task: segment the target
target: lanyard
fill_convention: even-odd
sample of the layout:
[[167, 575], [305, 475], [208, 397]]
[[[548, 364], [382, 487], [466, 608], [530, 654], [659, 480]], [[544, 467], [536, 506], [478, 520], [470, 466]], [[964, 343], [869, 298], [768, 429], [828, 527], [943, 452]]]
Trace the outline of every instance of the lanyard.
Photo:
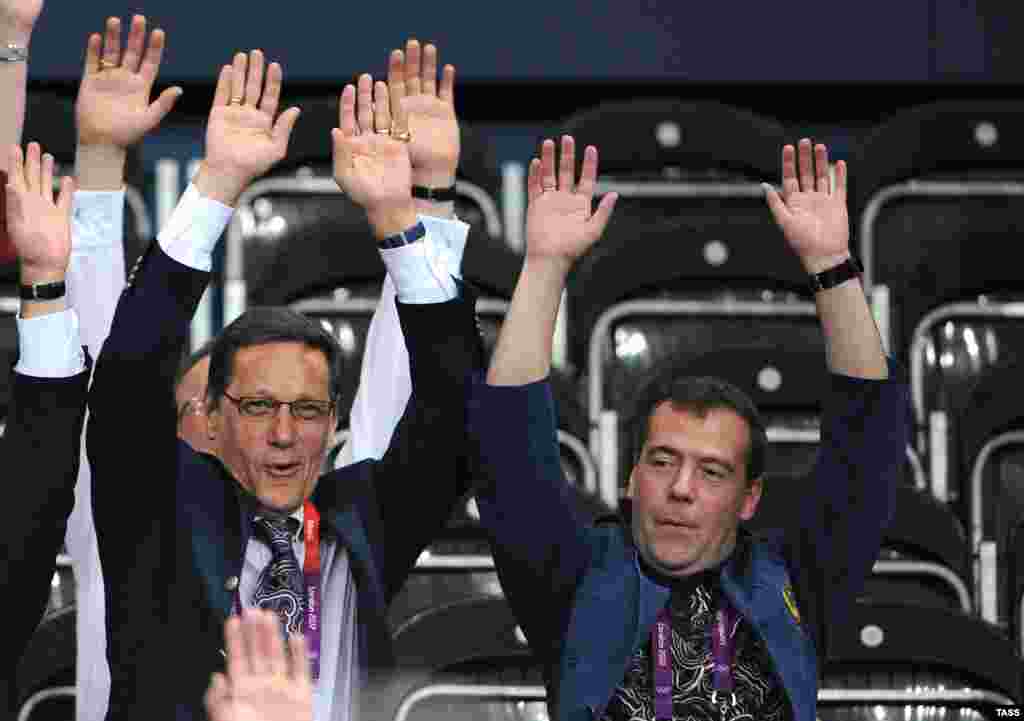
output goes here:
[[[713, 665], [713, 681], [712, 704], [719, 704], [723, 717], [728, 706], [727, 695], [731, 698], [733, 706], [736, 702], [734, 690], [733, 671], [735, 652], [735, 637], [730, 635], [735, 625], [736, 613], [725, 598], [716, 616], [716, 622], [712, 630], [711, 646]], [[667, 605], [659, 611], [652, 633], [651, 645], [654, 664], [655, 718], [659, 721], [671, 721], [673, 711], [672, 702], [671, 616]]]
[[[304, 525], [305, 557], [303, 572], [306, 589], [307, 606], [304, 621], [303, 631], [311, 666], [311, 675], [314, 682], [319, 678], [321, 627], [320, 621], [321, 607], [320, 591], [321, 571], [320, 542], [320, 516], [318, 511], [308, 499], [304, 505]], [[240, 592], [236, 589], [232, 611], [237, 615], [241, 612]]]

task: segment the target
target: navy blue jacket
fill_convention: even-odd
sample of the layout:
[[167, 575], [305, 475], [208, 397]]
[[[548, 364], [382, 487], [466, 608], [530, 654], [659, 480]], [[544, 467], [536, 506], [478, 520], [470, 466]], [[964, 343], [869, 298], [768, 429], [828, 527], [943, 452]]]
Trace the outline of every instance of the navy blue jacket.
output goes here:
[[[628, 661], [648, 638], [658, 610], [666, 604], [670, 593], [640, 571], [630, 529], [625, 523], [583, 525], [576, 516], [559, 462], [554, 405], [547, 381], [516, 387], [491, 387], [477, 381], [469, 411], [472, 442], [477, 446], [482, 484], [477, 494], [481, 517], [490, 537], [502, 588], [543, 668], [553, 720], [572, 721], [599, 717], [625, 676]], [[892, 514], [895, 490], [910, 433], [908, 392], [892, 364], [888, 381], [871, 381], [834, 375], [824, 409], [822, 443], [812, 482], [800, 512], [801, 523], [772, 538], [754, 538], [742, 531], [735, 551], [721, 568], [721, 586], [731, 603], [762, 636], [798, 721], [815, 721], [819, 662], [828, 648], [829, 629], [842, 625], [876, 558], [884, 530]], [[797, 614], [788, 607], [783, 590], [791, 584], [796, 597]]]
[[[144, 256], [120, 300], [111, 331], [98, 360], [91, 393], [87, 448], [93, 471], [93, 504], [106, 589], [108, 651], [112, 680], [109, 719], [202, 718], [202, 697], [213, 671], [222, 669], [223, 623], [231, 612], [233, 578], [240, 576], [251, 524], [237, 493], [235, 481], [215, 458], [197, 453], [176, 438], [172, 380], [187, 337], [190, 319], [210, 276], [173, 261], [154, 243]], [[385, 610], [429, 541], [441, 531], [462, 490], [466, 402], [471, 374], [482, 360], [471, 292], [465, 287], [460, 298], [446, 303], [397, 306], [409, 353], [413, 394], [383, 459], [345, 467], [319, 478], [313, 498], [325, 525], [348, 550], [357, 593], [359, 667], [366, 685], [392, 668], [393, 654]]]

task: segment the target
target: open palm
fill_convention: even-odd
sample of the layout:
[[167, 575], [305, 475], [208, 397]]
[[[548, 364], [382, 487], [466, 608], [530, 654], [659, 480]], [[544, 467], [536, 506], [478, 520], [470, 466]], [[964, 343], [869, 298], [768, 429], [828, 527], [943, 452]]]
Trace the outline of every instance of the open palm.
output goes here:
[[72, 192], [70, 178], [62, 180], [59, 197], [55, 200], [53, 190], [53, 157], [48, 154], [43, 155], [38, 143], [31, 143], [24, 155], [16, 144], [10, 148], [6, 212], [7, 230], [19, 258], [23, 277], [31, 276], [42, 278], [48, 275], [62, 276], [68, 265], [71, 245], [70, 216]]
[[597, 173], [597, 150], [591, 146], [586, 149], [579, 185], [574, 190], [575, 156], [574, 140], [569, 136], [563, 136], [561, 154], [557, 183], [555, 173], [554, 142], [546, 139], [542, 146], [541, 159], [534, 159], [531, 163], [527, 182], [529, 199], [526, 222], [527, 256], [563, 259], [570, 262], [583, 255], [602, 234], [609, 219], [617, 196], [612, 193], [605, 196], [595, 212], [591, 211]]
[[421, 49], [417, 40], [409, 39], [404, 53], [400, 50], [393, 51], [389, 57], [388, 85], [399, 100], [406, 115], [412, 136], [409, 146], [409, 153], [414, 170], [443, 174], [449, 173], [453, 175], [458, 163], [460, 148], [459, 128], [454, 106], [454, 85], [455, 69], [452, 65], [444, 66], [439, 85], [437, 79], [438, 52], [434, 45], [429, 44]]
[[782, 161], [783, 191], [781, 196], [768, 186], [767, 193], [768, 203], [775, 219], [792, 249], [811, 273], [823, 270], [819, 265], [827, 267], [849, 252], [849, 221], [846, 203], [846, 165], [842, 160], [837, 164], [834, 190], [830, 185], [827, 149], [822, 145], [816, 146], [812, 164], [812, 148], [809, 140], [802, 140], [799, 149], [799, 174], [797, 167], [796, 149], [788, 145], [783, 148]]
[[84, 145], [112, 145], [124, 148], [135, 144], [156, 127], [171, 109], [181, 93], [180, 88], [168, 88], [151, 104], [150, 97], [160, 66], [165, 40], [163, 30], [152, 31], [146, 50], [146, 19], [140, 16], [134, 16], [125, 53], [120, 54], [120, 24], [117, 18], [110, 18], [107, 22], [105, 47], [101, 50], [102, 37], [96, 33], [89, 37], [85, 66], [76, 106], [76, 119], [80, 143]]

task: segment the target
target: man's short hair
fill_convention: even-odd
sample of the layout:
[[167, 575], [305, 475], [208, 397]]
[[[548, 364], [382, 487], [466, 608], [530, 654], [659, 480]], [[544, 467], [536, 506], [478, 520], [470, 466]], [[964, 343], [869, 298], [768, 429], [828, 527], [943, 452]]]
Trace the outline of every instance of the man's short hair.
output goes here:
[[759, 478], [764, 470], [767, 441], [766, 429], [754, 403], [745, 392], [728, 382], [714, 377], [667, 374], [653, 378], [643, 390], [632, 417], [631, 428], [634, 461], [638, 461], [649, 433], [651, 416], [662, 403], [669, 402], [675, 410], [690, 413], [702, 419], [711, 411], [723, 409], [732, 411], [746, 421], [749, 429], [750, 441], [745, 461], [748, 481]]
[[211, 357], [207, 390], [207, 399], [211, 409], [217, 408], [224, 393], [232, 381], [235, 356], [240, 349], [272, 343], [295, 342], [320, 351], [325, 355], [328, 364], [330, 401], [337, 401], [340, 394], [343, 360], [342, 351], [336, 339], [321, 326], [305, 316], [285, 307], [257, 307], [249, 310], [226, 327], [214, 341], [210, 353]]
[[211, 354], [216, 339], [210, 339], [204, 343], [196, 350], [190, 353], [184, 355], [176, 373], [174, 381], [174, 387], [176, 390], [187, 374], [205, 358]]

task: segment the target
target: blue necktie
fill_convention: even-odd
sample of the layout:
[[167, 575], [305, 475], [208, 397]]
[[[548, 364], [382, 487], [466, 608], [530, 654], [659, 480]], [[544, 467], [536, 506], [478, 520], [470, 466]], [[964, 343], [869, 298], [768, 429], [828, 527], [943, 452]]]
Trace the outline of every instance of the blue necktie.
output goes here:
[[283, 629], [286, 633], [301, 632], [305, 605], [305, 592], [302, 574], [292, 547], [292, 539], [301, 524], [294, 518], [275, 520], [259, 518], [254, 520], [254, 528], [257, 534], [266, 541], [272, 552], [272, 559], [260, 574], [252, 601], [254, 606], [274, 611], [282, 619]]

